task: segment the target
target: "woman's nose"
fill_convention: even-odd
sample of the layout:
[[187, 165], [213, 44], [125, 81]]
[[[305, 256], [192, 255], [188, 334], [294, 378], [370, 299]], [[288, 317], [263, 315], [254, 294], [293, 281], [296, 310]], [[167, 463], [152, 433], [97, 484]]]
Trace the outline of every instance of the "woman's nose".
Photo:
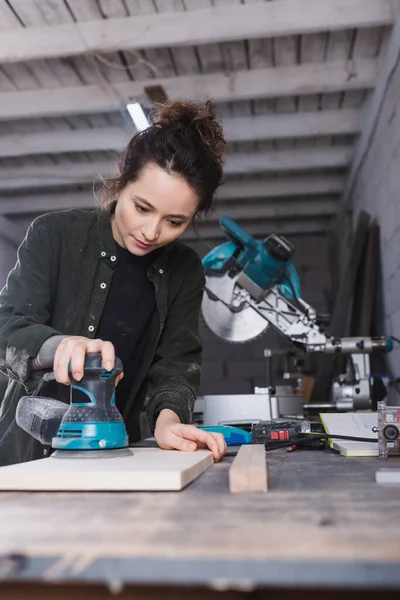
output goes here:
[[146, 223], [146, 224], [142, 229], [142, 233], [147, 241], [152, 242], [156, 240], [159, 236], [159, 225], [158, 221], [154, 220], [154, 221]]

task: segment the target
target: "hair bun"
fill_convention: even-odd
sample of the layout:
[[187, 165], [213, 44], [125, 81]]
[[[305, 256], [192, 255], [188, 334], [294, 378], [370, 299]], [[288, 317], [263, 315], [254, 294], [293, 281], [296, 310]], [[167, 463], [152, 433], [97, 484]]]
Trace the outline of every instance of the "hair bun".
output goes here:
[[152, 120], [155, 126], [163, 127], [176, 128], [176, 129], [189, 127], [198, 134], [207, 150], [215, 161], [222, 165], [224, 162], [226, 147], [222, 126], [216, 118], [214, 104], [210, 101], [203, 103], [199, 103], [188, 101], [167, 101], [161, 104], [156, 104], [152, 112]]

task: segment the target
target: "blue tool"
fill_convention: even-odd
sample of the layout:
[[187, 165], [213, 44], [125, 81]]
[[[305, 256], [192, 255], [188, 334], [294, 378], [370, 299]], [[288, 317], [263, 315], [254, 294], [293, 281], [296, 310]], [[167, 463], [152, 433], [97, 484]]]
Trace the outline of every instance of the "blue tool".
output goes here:
[[94, 451], [98, 451], [99, 456], [105, 457], [105, 451], [111, 451], [110, 457], [128, 453], [129, 450], [119, 451], [128, 447], [128, 437], [123, 419], [115, 404], [115, 382], [122, 369], [122, 362], [116, 357], [114, 369], [107, 371], [102, 366], [102, 357], [100, 353], [88, 353], [85, 358], [83, 378], [79, 381], [74, 380], [71, 374], [70, 404], [39, 395], [44, 382], [54, 379], [54, 373], [48, 373], [43, 377], [33, 395], [22, 397], [18, 404], [16, 416], [17, 424], [43, 444], [50, 445], [56, 450], [54, 457], [76, 457], [80, 451], [91, 457], [95, 456]]
[[206, 275], [222, 275], [232, 268], [232, 262], [238, 268], [243, 268], [242, 272], [255, 284], [262, 290], [269, 289], [276, 284], [281, 295], [289, 299], [301, 296], [300, 284], [297, 272], [291, 261], [294, 250], [293, 246], [284, 237], [271, 234], [264, 240], [257, 240], [249, 234], [232, 219], [226, 215], [220, 218], [221, 228], [231, 241], [224, 243], [211, 250], [202, 260]]
[[224, 436], [227, 446], [250, 444], [252, 443], [252, 436], [251, 432], [246, 431], [241, 428], [223, 425], [216, 426], [201, 426], [198, 428], [206, 431], [220, 433]]

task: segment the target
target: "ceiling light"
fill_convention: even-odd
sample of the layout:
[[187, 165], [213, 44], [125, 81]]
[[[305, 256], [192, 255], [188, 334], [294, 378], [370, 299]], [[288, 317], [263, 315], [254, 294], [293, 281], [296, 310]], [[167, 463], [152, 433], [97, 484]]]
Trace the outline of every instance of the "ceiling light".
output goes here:
[[127, 103], [126, 107], [135, 126], [138, 131], [142, 131], [146, 129], [150, 126], [147, 116], [146, 116], [140, 103], [138, 102], [131, 103]]

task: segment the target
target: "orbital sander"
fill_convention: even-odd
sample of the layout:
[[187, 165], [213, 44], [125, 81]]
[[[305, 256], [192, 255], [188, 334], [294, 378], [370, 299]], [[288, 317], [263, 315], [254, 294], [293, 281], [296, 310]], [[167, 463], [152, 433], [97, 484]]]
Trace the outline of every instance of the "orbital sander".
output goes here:
[[115, 382], [122, 369], [120, 358], [116, 358], [114, 368], [109, 371], [103, 368], [101, 353], [88, 353], [85, 358], [83, 378], [79, 381], [73, 378], [70, 364], [68, 370], [71, 380], [69, 404], [58, 400], [40, 395], [44, 384], [55, 379], [53, 372], [45, 372], [32, 396], [22, 396], [17, 406], [16, 421], [21, 428], [44, 445], [50, 446], [56, 451], [51, 455], [60, 458], [82, 458], [132, 456], [131, 452], [128, 448], [128, 437], [123, 419], [115, 403]]

